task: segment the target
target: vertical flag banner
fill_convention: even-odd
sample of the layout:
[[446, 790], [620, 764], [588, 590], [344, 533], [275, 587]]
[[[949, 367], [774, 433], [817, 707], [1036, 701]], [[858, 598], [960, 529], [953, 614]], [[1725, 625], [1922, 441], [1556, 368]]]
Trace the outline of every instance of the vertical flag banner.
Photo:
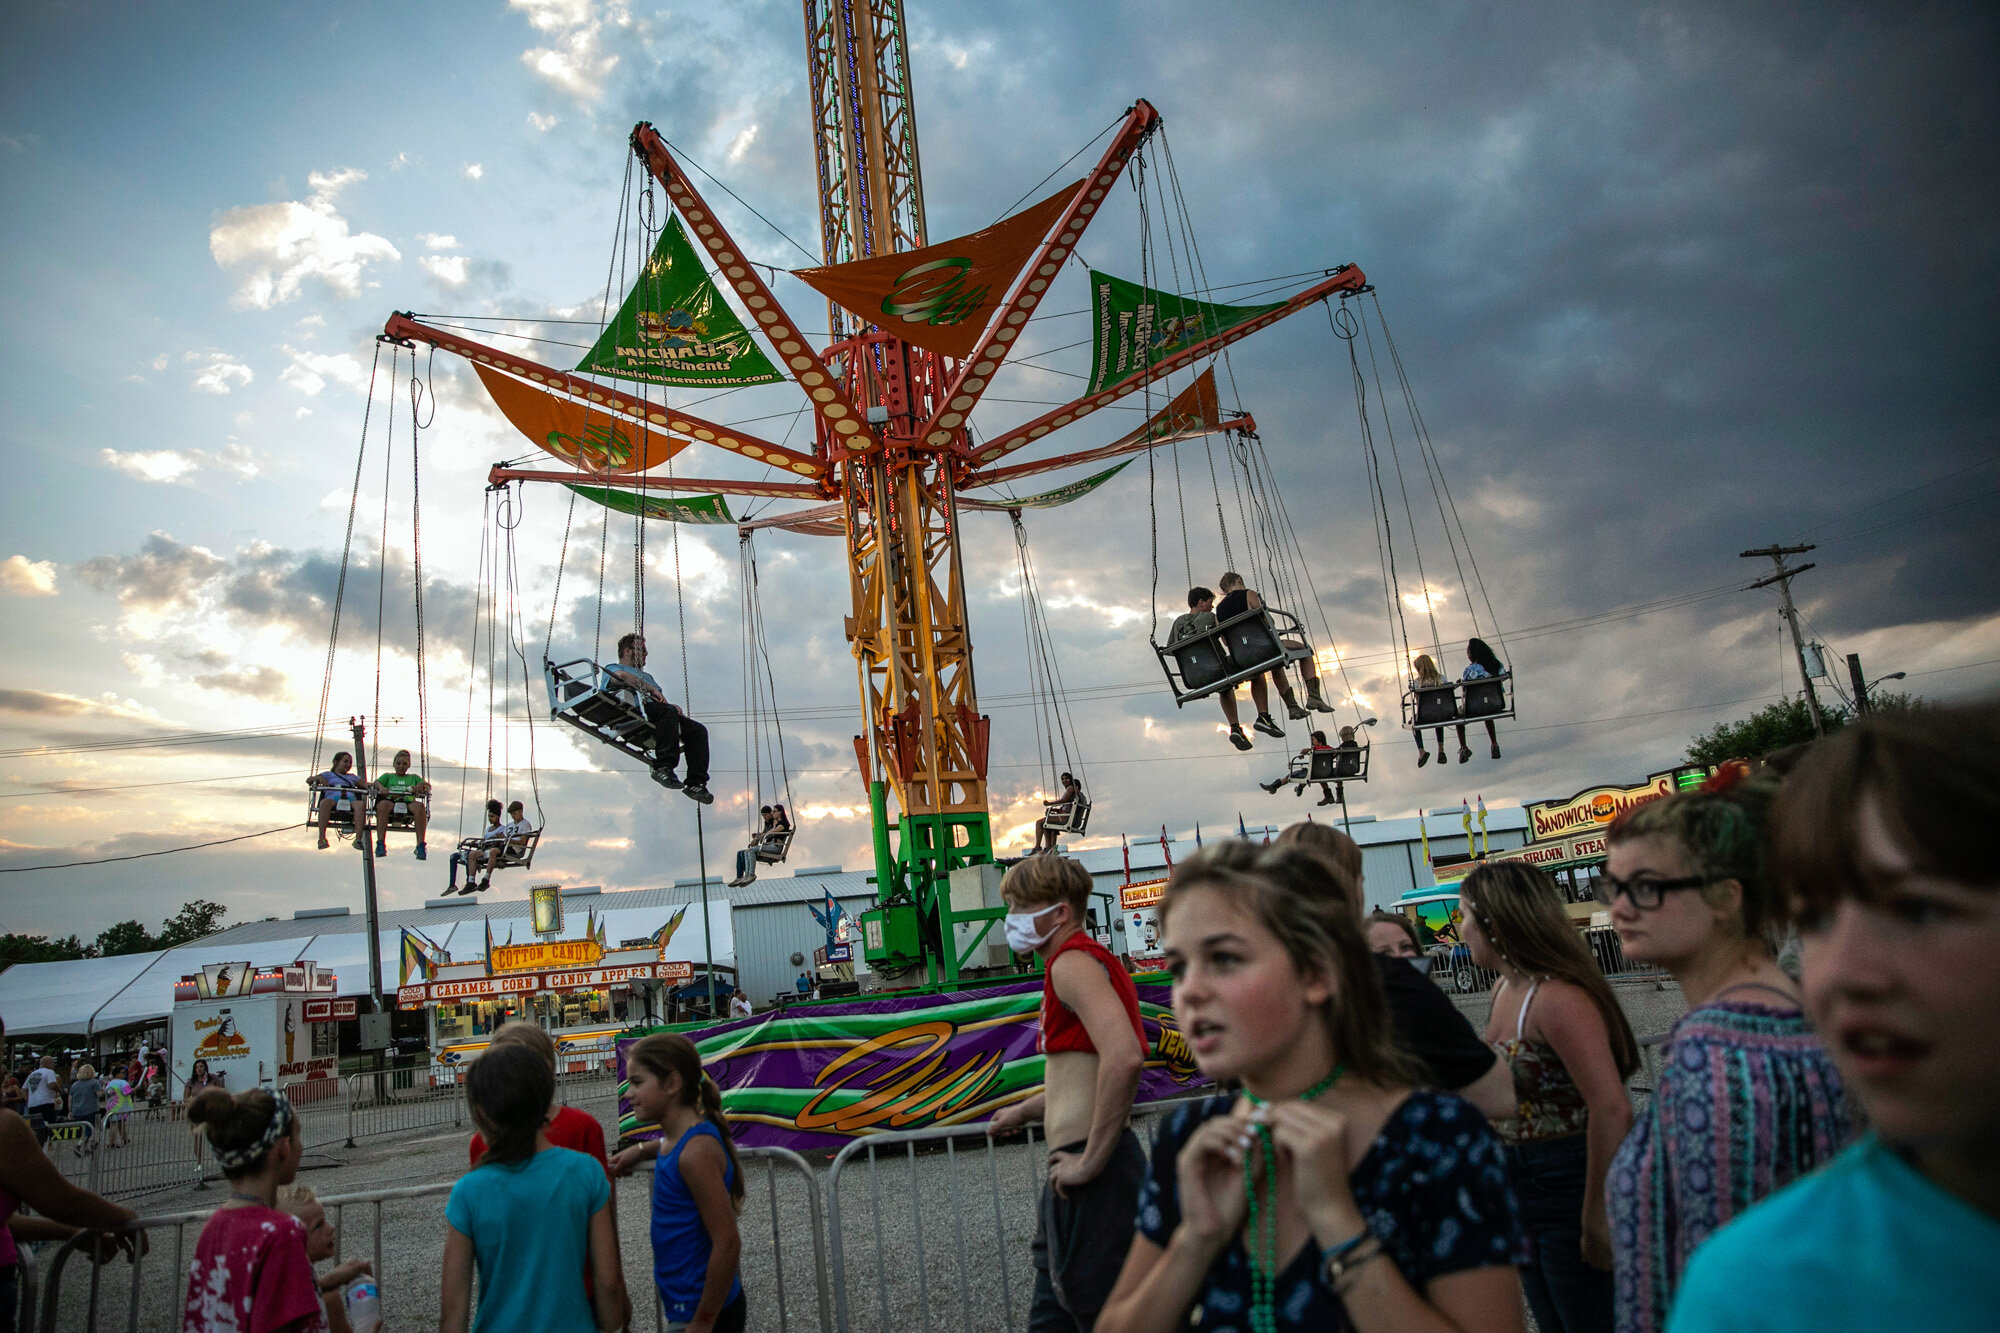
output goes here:
[[575, 370], [646, 383], [701, 387], [736, 387], [779, 382], [782, 378], [715, 287], [695, 253], [678, 216], [670, 215], [652, 255], [612, 321]]
[[1092, 394], [1137, 374], [1199, 342], [1281, 307], [1283, 302], [1249, 306], [1231, 306], [1184, 298], [1093, 270], [1089, 273], [1092, 291], [1094, 332], [1093, 368], [1086, 392]]
[[925, 349], [962, 360], [972, 352], [1013, 283], [1083, 183], [1079, 180], [1032, 206], [981, 231], [906, 252], [880, 255], [843, 264], [794, 271], [797, 277], [863, 320]]
[[1477, 814], [1483, 846], [1481, 856], [1490, 855], [1490, 832], [1487, 826], [1487, 809], [1484, 804], [1482, 793], [1477, 798]]

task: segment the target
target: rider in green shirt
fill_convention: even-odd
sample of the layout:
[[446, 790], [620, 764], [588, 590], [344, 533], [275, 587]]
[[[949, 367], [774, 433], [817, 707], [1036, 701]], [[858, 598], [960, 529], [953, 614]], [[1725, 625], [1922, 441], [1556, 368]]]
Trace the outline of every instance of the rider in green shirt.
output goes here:
[[417, 840], [414, 857], [419, 860], [427, 860], [426, 836], [428, 819], [427, 799], [431, 791], [431, 784], [419, 775], [410, 772], [412, 757], [408, 750], [401, 750], [393, 758], [393, 772], [378, 775], [373, 784], [376, 790], [375, 812], [377, 840], [375, 855], [386, 856], [386, 827], [396, 801], [406, 802], [414, 819]]

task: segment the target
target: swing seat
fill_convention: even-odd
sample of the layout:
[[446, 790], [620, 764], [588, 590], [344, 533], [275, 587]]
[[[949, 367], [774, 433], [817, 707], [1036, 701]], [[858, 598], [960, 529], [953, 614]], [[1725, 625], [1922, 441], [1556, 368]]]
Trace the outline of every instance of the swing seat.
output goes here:
[[1403, 699], [1404, 727], [1414, 730], [1427, 726], [1450, 723], [1459, 720], [1457, 684], [1446, 683], [1434, 686], [1412, 686]]
[[[309, 822], [317, 823], [320, 803], [330, 790], [334, 791], [334, 804], [326, 822], [329, 829], [339, 828], [352, 832], [355, 827], [357, 807], [366, 803], [372, 811], [374, 803], [371, 792], [366, 789], [316, 789], [311, 794], [308, 816]], [[416, 824], [413, 806], [421, 803], [428, 810], [428, 800], [424, 798], [394, 799], [387, 819], [371, 821], [371, 826], [379, 835], [399, 831], [414, 832]]]
[[[492, 870], [531, 867], [542, 830], [537, 829], [510, 839], [502, 854], [491, 866]], [[495, 844], [480, 837], [470, 837], [459, 840], [458, 851], [469, 855], [475, 851], [482, 852], [489, 850]]]
[[754, 855], [755, 862], [762, 864], [777, 864], [785, 861], [795, 830], [781, 829], [751, 842], [749, 849]]
[[1153, 644], [1178, 708], [1309, 655], [1313, 652], [1296, 617], [1266, 605], [1246, 611], [1210, 629], [1165, 646]]
[[1333, 747], [1315, 749], [1307, 756], [1295, 756], [1291, 759], [1285, 781], [1302, 783], [1366, 781], [1368, 767], [1369, 747], [1364, 745], [1353, 749]]
[[622, 692], [601, 688], [601, 668], [588, 657], [560, 664], [545, 661], [544, 670], [552, 717], [577, 729], [594, 739], [650, 766], [653, 755], [653, 732], [641, 709]]
[[1475, 678], [1460, 682], [1462, 694], [1462, 715], [1469, 718], [1493, 719], [1514, 717], [1510, 688], [1511, 673], [1503, 673], [1497, 676]]
[[1074, 801], [1053, 803], [1045, 806], [1044, 827], [1053, 832], [1081, 835], [1086, 833], [1092, 804], [1088, 797], [1080, 795]]

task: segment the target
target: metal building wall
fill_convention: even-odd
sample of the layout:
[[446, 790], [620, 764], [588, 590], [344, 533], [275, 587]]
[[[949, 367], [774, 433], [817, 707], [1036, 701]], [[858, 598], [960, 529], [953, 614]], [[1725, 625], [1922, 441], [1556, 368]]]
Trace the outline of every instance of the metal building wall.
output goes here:
[[[791, 954], [798, 951], [806, 960], [803, 970], [810, 971], [813, 951], [825, 945], [825, 933], [802, 902], [734, 906], [732, 920], [740, 985], [759, 1012], [773, 1004], [777, 992], [795, 992], [795, 981], [800, 969], [789, 962]], [[861, 912], [875, 905], [874, 894], [836, 894], [836, 900], [857, 921]], [[857, 957], [857, 970], [865, 970]]]

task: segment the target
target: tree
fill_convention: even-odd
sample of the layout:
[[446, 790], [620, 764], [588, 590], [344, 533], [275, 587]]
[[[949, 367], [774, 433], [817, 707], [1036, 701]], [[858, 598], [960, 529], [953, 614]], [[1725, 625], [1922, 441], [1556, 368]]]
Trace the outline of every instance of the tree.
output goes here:
[[204, 899], [197, 899], [184, 905], [176, 915], [165, 922], [154, 946], [161, 949], [170, 948], [196, 940], [217, 932], [227, 911], [226, 906]]
[[97, 946], [83, 943], [75, 935], [59, 940], [50, 940], [47, 936], [13, 933], [0, 934], [0, 970], [15, 963], [32, 963], [73, 960], [97, 955]]
[[[1731, 759], [1755, 760], [1787, 747], [1812, 742], [1816, 737], [1811, 712], [1803, 696], [1779, 701], [1739, 721], [1719, 725], [1710, 732], [1692, 738], [1686, 753], [1690, 763], [1707, 767]], [[1871, 712], [1898, 713], [1918, 711], [1928, 706], [1921, 698], [1905, 694], [1884, 693], [1870, 697]], [[1832, 735], [1852, 721], [1852, 714], [1842, 707], [1822, 708], [1827, 734]]]
[[111, 957], [152, 951], [160, 947], [148, 929], [135, 919], [117, 923], [107, 928], [97, 936], [97, 950], [102, 957]]

